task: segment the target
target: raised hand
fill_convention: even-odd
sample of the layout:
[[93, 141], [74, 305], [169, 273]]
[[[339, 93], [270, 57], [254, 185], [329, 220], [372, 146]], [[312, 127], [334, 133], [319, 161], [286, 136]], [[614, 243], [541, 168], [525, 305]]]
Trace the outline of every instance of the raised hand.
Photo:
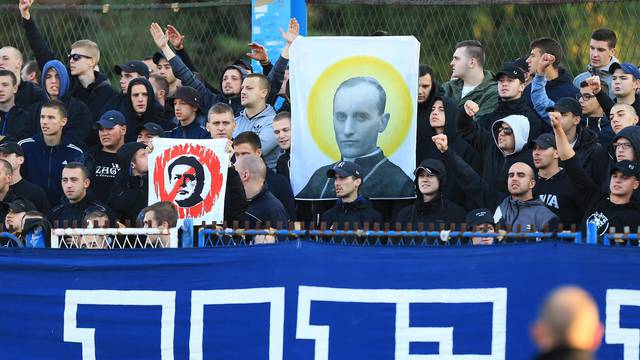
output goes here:
[[169, 44], [168, 43], [168, 37], [163, 31], [159, 24], [154, 22], [150, 26], [150, 32], [157, 47], [161, 49]]
[[290, 44], [298, 37], [300, 28], [298, 21], [294, 18], [291, 18], [289, 22], [288, 32], [287, 30], [286, 34], [281, 27], [280, 31], [284, 40], [289, 44]]
[[547, 53], [544, 53], [538, 63], [538, 65], [536, 71], [539, 75], [543, 75], [546, 71], [546, 69], [554, 63], [556, 59], [555, 56]]
[[447, 135], [443, 134], [439, 134], [432, 137], [432, 141], [433, 141], [437, 148], [441, 153], [445, 153], [448, 149], [448, 139]]
[[248, 48], [252, 51], [250, 53], [246, 53], [246, 56], [259, 62], [262, 64], [266, 64], [269, 62], [269, 58], [265, 48], [261, 45], [256, 43], [250, 43]]
[[175, 50], [182, 50], [184, 47], [184, 40], [185, 36], [180, 33], [173, 25], [167, 25], [167, 29], [166, 34], [168, 38], [169, 43], [173, 46]]
[[27, 20], [30, 19], [30, 10], [33, 4], [34, 0], [19, 0], [19, 9], [22, 17]]
[[552, 111], [548, 113], [550, 121], [554, 131], [555, 132], [561, 131], [564, 132], [564, 130], [561, 125], [561, 121], [562, 115], [560, 112], [554, 111]]
[[587, 84], [594, 94], [600, 93], [601, 89], [601, 85], [600, 78], [598, 75], [594, 75], [586, 79]]
[[476, 115], [479, 111], [480, 109], [478, 105], [478, 104], [471, 100], [467, 100], [464, 105], [464, 109], [468, 116], [472, 117]]

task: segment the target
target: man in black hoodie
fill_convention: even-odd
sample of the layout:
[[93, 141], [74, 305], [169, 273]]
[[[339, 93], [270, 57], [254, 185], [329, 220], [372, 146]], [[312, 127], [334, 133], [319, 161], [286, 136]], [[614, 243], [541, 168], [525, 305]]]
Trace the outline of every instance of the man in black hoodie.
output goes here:
[[559, 155], [564, 164], [568, 175], [577, 192], [583, 196], [579, 197], [581, 207], [585, 209], [583, 219], [580, 225], [581, 231], [585, 232], [587, 223], [591, 222], [596, 224], [598, 234], [601, 235], [609, 231], [613, 227], [621, 233], [627, 225], [633, 233], [640, 224], [640, 204], [631, 200], [633, 192], [640, 187], [640, 165], [634, 161], [624, 160], [616, 163], [611, 171], [612, 176], [609, 185], [609, 193], [603, 192], [584, 171], [580, 165], [575, 152], [571, 146], [563, 129], [559, 114], [551, 111], [550, 117], [554, 131]]
[[148, 149], [144, 143], [131, 142], [125, 144], [118, 150], [116, 154], [121, 171], [116, 178], [107, 203], [113, 210], [116, 214], [118, 219], [124, 222], [128, 220], [134, 224], [138, 218], [139, 212], [148, 205]]
[[[69, 87], [70, 95], [77, 98], [86, 104], [91, 112], [94, 122], [99, 118], [107, 101], [116, 94], [105, 75], [94, 70], [100, 59], [100, 50], [95, 42], [84, 39], [72, 43], [69, 58], [69, 72], [71, 76], [71, 83]], [[19, 7], [28, 41], [36, 59], [41, 68], [49, 61], [55, 58], [53, 52], [38, 29], [30, 14], [30, 10], [33, 1], [20, 1]]]
[[321, 215], [320, 221], [329, 224], [337, 223], [337, 228], [332, 228], [333, 230], [342, 229], [344, 224], [347, 223], [353, 228], [355, 224], [361, 229], [364, 223], [381, 223], [383, 219], [381, 215], [375, 210], [367, 199], [358, 195], [358, 189], [362, 184], [363, 180], [361, 176], [362, 171], [359, 165], [353, 162], [347, 161], [340, 161], [326, 172], [327, 177], [334, 178], [334, 182], [335, 192], [338, 198], [335, 205]]
[[497, 83], [499, 99], [497, 108], [492, 112], [477, 117], [476, 120], [483, 128], [490, 129], [491, 125], [497, 120], [510, 115], [523, 115], [529, 120], [529, 140], [535, 139], [539, 135], [547, 130], [544, 124], [538, 115], [522, 96], [525, 88], [525, 74], [523, 70], [514, 63], [507, 62], [503, 64], [501, 70], [495, 75], [494, 79]]
[[466, 214], [466, 210], [452, 202], [446, 199], [442, 191], [445, 187], [447, 175], [444, 163], [436, 159], [424, 159], [414, 172], [415, 177], [414, 184], [415, 184], [416, 198], [415, 203], [401, 209], [395, 217], [393, 222], [405, 224], [410, 223], [415, 230], [420, 223], [427, 224], [432, 223], [437, 225], [444, 224], [447, 226], [452, 223], [461, 223], [465, 221]]
[[[573, 79], [560, 64], [563, 59], [563, 50], [560, 44], [556, 40], [549, 38], [540, 38], [533, 40], [530, 44], [530, 53], [527, 62], [529, 65], [529, 72], [533, 78], [538, 68], [538, 64], [543, 58], [552, 60], [551, 66], [547, 66], [543, 75], [547, 81], [545, 87], [548, 96], [551, 100], [556, 101], [563, 97], [570, 97], [574, 98], [579, 91], [573, 84]], [[523, 96], [531, 108], [534, 108], [531, 96], [531, 83], [525, 88]]]
[[548, 108], [546, 112], [555, 111], [561, 114], [560, 119], [563, 129], [577, 156], [578, 161], [585, 171], [589, 174], [596, 184], [602, 184], [606, 176], [607, 157], [606, 153], [598, 141], [597, 135], [588, 129], [584, 128], [581, 124], [581, 120], [582, 112], [580, 103], [574, 98], [560, 98], [552, 108]]
[[173, 126], [168, 121], [162, 117], [164, 111], [162, 107], [156, 100], [152, 85], [147, 79], [140, 77], [130, 80], [127, 94], [119, 95], [125, 98], [116, 109], [107, 109], [110, 110], [117, 110], [125, 116], [127, 123], [127, 131], [125, 135], [125, 142], [134, 142], [137, 138], [136, 129], [148, 122], [153, 122], [158, 124], [166, 130], [170, 130]]
[[457, 123], [460, 133], [482, 157], [482, 170], [480, 174], [490, 188], [495, 189], [503, 193], [507, 193], [506, 185], [507, 181], [506, 176], [508, 170], [513, 163], [522, 162], [532, 165], [531, 148], [528, 143], [529, 133], [529, 120], [522, 115], [510, 115], [493, 123], [490, 132], [483, 128], [477, 123], [472, 121], [472, 117], [479, 111], [478, 105], [472, 101], [467, 101], [464, 106], [464, 111], [460, 111]]

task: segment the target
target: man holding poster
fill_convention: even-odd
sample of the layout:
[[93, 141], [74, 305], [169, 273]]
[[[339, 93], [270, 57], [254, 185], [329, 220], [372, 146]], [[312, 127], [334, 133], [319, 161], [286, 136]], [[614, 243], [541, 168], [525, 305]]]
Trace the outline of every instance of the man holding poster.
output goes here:
[[419, 43], [414, 37], [400, 36], [383, 37], [298, 37], [291, 47], [290, 77], [292, 106], [291, 121], [291, 164], [290, 176], [293, 192], [299, 200], [337, 199], [333, 178], [327, 176], [327, 171], [340, 161], [349, 161], [357, 164], [362, 170], [362, 184], [358, 192], [365, 198], [377, 200], [414, 198], [413, 171], [415, 164], [415, 146], [418, 76]]
[[[341, 160], [356, 162], [363, 170], [363, 182], [360, 190], [360, 194], [368, 198], [377, 197], [411, 197], [414, 192], [413, 182], [399, 167], [388, 159], [377, 145], [378, 135], [386, 129], [390, 119], [390, 114], [385, 112], [386, 92], [377, 80], [371, 77], [353, 77], [340, 84], [334, 95], [333, 106], [333, 123], [336, 141], [341, 154]], [[319, 199], [336, 197], [333, 177], [327, 177], [327, 171], [333, 168], [334, 164], [330, 164], [317, 169], [304, 189], [298, 194], [298, 198], [306, 198]]]

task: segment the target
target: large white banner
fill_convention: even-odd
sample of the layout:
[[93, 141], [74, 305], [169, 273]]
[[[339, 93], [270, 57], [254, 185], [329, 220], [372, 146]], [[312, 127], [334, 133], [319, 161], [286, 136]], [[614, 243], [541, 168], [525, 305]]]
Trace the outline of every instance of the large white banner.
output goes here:
[[359, 193], [371, 199], [393, 199], [414, 197], [413, 171], [415, 166], [415, 140], [419, 55], [419, 42], [412, 36], [396, 37], [298, 37], [291, 47], [290, 82], [292, 111], [291, 184], [297, 199], [330, 199], [336, 197], [333, 179], [327, 177], [327, 170], [341, 160], [355, 161], [361, 167], [363, 180]]
[[171, 201], [178, 207], [179, 219], [192, 219], [196, 222], [222, 222], [224, 214], [224, 204], [227, 172], [229, 161], [226, 151], [227, 139], [199, 140], [169, 139], [157, 138], [153, 142], [153, 150], [149, 155], [149, 204], [161, 201]]

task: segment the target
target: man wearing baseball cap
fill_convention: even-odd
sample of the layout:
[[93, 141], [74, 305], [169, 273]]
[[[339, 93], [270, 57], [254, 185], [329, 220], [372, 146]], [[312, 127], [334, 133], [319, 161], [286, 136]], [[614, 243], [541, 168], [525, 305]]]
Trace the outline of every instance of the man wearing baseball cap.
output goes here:
[[558, 153], [571, 182], [579, 195], [578, 200], [581, 208], [585, 209], [580, 228], [585, 233], [587, 223], [595, 223], [599, 236], [610, 230], [613, 226], [617, 232], [622, 232], [627, 225], [633, 233], [640, 224], [640, 204], [631, 199], [634, 190], [640, 188], [640, 166], [637, 162], [626, 160], [615, 163], [611, 171], [611, 179], [609, 183], [609, 191], [605, 192], [590, 178], [580, 165], [575, 152], [570, 144], [558, 118], [551, 117]]
[[90, 188], [98, 200], [103, 203], [107, 201], [112, 187], [116, 177], [121, 170], [116, 157], [116, 153], [124, 144], [125, 135], [127, 131], [126, 119], [123, 114], [116, 110], [111, 110], [104, 113], [95, 125], [98, 130], [99, 140], [100, 144], [95, 145], [85, 153], [85, 165], [90, 175]]
[[137, 142], [141, 142], [143, 143], [152, 150], [152, 142], [154, 138], [162, 137], [164, 135], [164, 131], [162, 127], [156, 123], [152, 122], [147, 122], [137, 128]]
[[11, 166], [13, 170], [13, 174], [10, 189], [15, 193], [17, 197], [21, 197], [28, 200], [33, 203], [38, 211], [45, 213], [49, 211], [49, 204], [47, 196], [43, 188], [30, 182], [22, 177], [21, 172], [21, 167], [25, 160], [24, 153], [20, 145], [15, 142], [5, 142], [0, 145], [0, 159], [6, 160]]
[[582, 217], [582, 210], [579, 206], [577, 199], [579, 195], [571, 183], [565, 170], [560, 167], [559, 160], [559, 156], [556, 148], [554, 135], [550, 133], [544, 133], [534, 140], [533, 153], [534, 166], [536, 170], [535, 183], [533, 190], [534, 195], [544, 202], [548, 209], [555, 213], [563, 224], [567, 227], [573, 224], [579, 224]]
[[627, 104], [632, 106], [635, 110], [636, 114], [640, 114], [640, 99], [636, 94], [637, 89], [640, 88], [640, 69], [633, 64], [629, 63], [614, 63], [608, 68], [612, 75], [612, 81], [613, 93], [616, 98], [612, 100], [605, 91], [601, 91], [600, 80], [598, 76], [593, 76], [586, 80], [595, 94], [598, 102], [606, 113], [604, 114], [610, 114], [614, 104]]
[[442, 224], [460, 223], [464, 220], [466, 212], [464, 209], [446, 198], [443, 191], [446, 187], [447, 175], [446, 169], [444, 164], [441, 160], [435, 159], [424, 159], [414, 171], [415, 178], [414, 183], [415, 187], [416, 197], [414, 204], [402, 208], [397, 214], [391, 222], [398, 222], [404, 224], [411, 223], [413, 229], [417, 229], [418, 223], [427, 224], [432, 223], [437, 225]]
[[362, 228], [364, 223], [368, 223], [372, 224], [376, 222], [381, 223], [383, 220], [382, 216], [375, 210], [367, 199], [358, 195], [358, 189], [362, 184], [363, 180], [361, 176], [362, 171], [359, 165], [353, 162], [347, 161], [340, 161], [327, 171], [327, 177], [334, 179], [334, 185], [336, 194], [338, 198], [335, 205], [321, 215], [320, 221], [329, 224], [337, 223], [337, 229], [342, 229], [345, 223], [349, 223], [352, 229], [356, 223], [358, 228]]
[[[489, 209], [483, 208], [471, 210], [466, 216], [465, 222], [469, 231], [478, 232], [495, 233], [495, 224], [492, 213]], [[487, 237], [475, 236], [471, 237], [472, 245], [490, 245], [494, 243], [496, 238], [492, 237]]]
[[493, 77], [497, 82], [499, 99], [497, 108], [492, 112], [477, 117], [476, 120], [483, 128], [488, 130], [495, 121], [506, 117], [510, 115], [523, 115], [528, 119], [530, 129], [529, 136], [529, 140], [535, 139], [540, 134], [547, 130], [539, 116], [529, 105], [522, 96], [525, 86], [525, 71], [515, 64], [511, 62], [503, 63], [501, 70]]
[[565, 97], [559, 99], [553, 106], [546, 109], [550, 117], [554, 117], [559, 120], [568, 140], [576, 154], [579, 163], [597, 184], [602, 184], [606, 176], [606, 170], [608, 161], [606, 152], [598, 141], [597, 134], [586, 128], [581, 124], [582, 108], [579, 102], [575, 98]]
[[116, 74], [120, 74], [120, 79], [119, 84], [122, 95], [127, 93], [128, 86], [130, 81], [135, 78], [142, 77], [148, 79], [150, 74], [149, 69], [144, 62], [140, 61], [130, 61], [123, 64], [115, 65], [114, 70]]
[[198, 93], [194, 88], [187, 86], [183, 86], [178, 88], [175, 94], [174, 105], [175, 117], [178, 121], [179, 125], [166, 133], [166, 138], [189, 139], [209, 139], [211, 134], [201, 125], [206, 123], [204, 116], [197, 114], [200, 107], [200, 97]]

